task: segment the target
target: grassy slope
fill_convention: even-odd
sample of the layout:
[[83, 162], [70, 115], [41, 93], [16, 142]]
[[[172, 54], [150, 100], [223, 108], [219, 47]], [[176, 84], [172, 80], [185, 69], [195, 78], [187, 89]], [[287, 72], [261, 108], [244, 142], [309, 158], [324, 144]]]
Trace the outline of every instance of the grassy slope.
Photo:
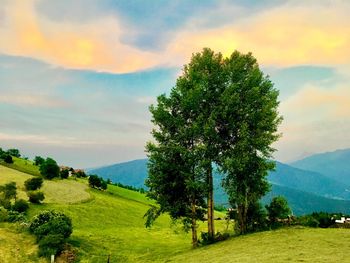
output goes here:
[[40, 263], [47, 262], [43, 259], [38, 259], [36, 255], [37, 251], [37, 247], [34, 243], [34, 237], [28, 234], [24, 233], [18, 233], [12, 224], [8, 224], [0, 223], [0, 263], [5, 263], [9, 262], [18, 263], [27, 263], [38, 262]]
[[37, 176], [41, 175], [40, 174], [39, 167], [34, 165], [34, 163], [33, 162], [29, 160], [25, 160], [20, 158], [14, 157], [12, 157], [14, 162], [12, 164], [8, 164], [2, 161], [0, 164], [9, 168], [11, 168], [22, 172], [25, 173]]
[[[53, 180], [51, 181], [45, 180], [42, 189], [45, 195], [44, 203], [69, 203], [80, 202], [88, 200], [92, 197], [90, 195], [86, 190], [88, 189], [87, 185], [81, 183], [77, 181], [71, 180]], [[0, 165], [0, 184], [4, 184], [13, 181], [17, 183], [18, 198], [28, 199], [24, 190], [24, 181], [32, 177], [31, 175], [12, 169]]]
[[219, 243], [181, 254], [172, 258], [169, 262], [182, 262], [191, 263], [200, 262], [202, 263], [209, 262], [213, 263], [218, 262], [268, 262], [270, 263], [277, 262], [348, 262], [350, 255], [350, 251], [347, 245], [350, 241], [349, 229], [321, 229], [299, 228], [290, 228], [288, 229], [282, 229], [275, 231], [262, 232], [234, 238], [228, 241]]
[[[88, 190], [93, 197], [87, 202], [65, 203], [76, 197], [73, 190], [79, 183], [85, 189], [87, 181], [77, 182], [69, 180], [55, 182], [49, 191], [55, 192], [55, 187], [65, 183], [73, 191], [66, 191], [63, 195], [60, 202], [31, 206], [29, 216], [33, 216], [43, 209], [55, 209], [60, 210], [72, 217], [74, 229], [70, 242], [79, 249], [80, 262], [106, 262], [109, 254], [111, 255], [111, 262], [207, 262], [294, 262], [298, 261], [317, 262], [341, 262], [350, 257], [350, 251], [343, 246], [350, 241], [349, 229], [318, 229], [296, 228], [252, 234], [246, 236], [233, 238], [227, 241], [194, 250], [190, 247], [190, 235], [182, 232], [180, 226], [170, 226], [168, 216], [161, 216], [152, 229], [144, 229], [142, 216], [149, 207], [150, 201], [146, 199], [144, 195], [111, 185], [106, 193], [95, 190]], [[35, 262], [36, 258], [31, 259], [35, 249], [34, 240], [25, 233], [16, 235], [11, 224], [1, 224], [0, 229], [0, 236], [5, 238], [0, 239], [0, 258], [9, 258], [14, 255], [17, 248], [22, 258], [29, 257], [21, 262]], [[0, 166], [0, 181], [8, 176], [7, 180], [25, 176], [30, 176]], [[219, 231], [225, 228], [225, 221], [217, 221], [216, 226]], [[200, 228], [204, 231], [206, 226], [201, 223]]]

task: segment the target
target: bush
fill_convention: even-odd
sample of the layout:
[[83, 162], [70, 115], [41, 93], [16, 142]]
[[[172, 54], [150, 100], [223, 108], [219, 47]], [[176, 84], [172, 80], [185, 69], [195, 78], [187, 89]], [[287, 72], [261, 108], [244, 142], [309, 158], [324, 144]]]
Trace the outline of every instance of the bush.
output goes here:
[[89, 186], [93, 188], [104, 190], [108, 189], [107, 188], [107, 182], [102, 179], [104, 178], [99, 177], [96, 175], [90, 175], [89, 178]]
[[283, 219], [287, 218], [291, 211], [285, 198], [281, 196], [277, 196], [272, 199], [270, 204], [265, 206], [268, 212], [269, 220], [270, 218], [270, 223], [273, 225], [277, 223], [278, 219]]
[[38, 166], [44, 163], [45, 161], [45, 159], [40, 156], [36, 156], [34, 159], [34, 162], [36, 166]]
[[43, 183], [43, 178], [41, 177], [35, 177], [31, 178], [25, 181], [24, 183], [26, 191], [33, 191], [41, 188]]
[[67, 179], [69, 176], [69, 169], [64, 169], [60, 171], [60, 175], [61, 179]]
[[14, 204], [11, 208], [11, 210], [21, 213], [25, 213], [28, 210], [29, 206], [28, 202], [22, 199], [18, 199], [20, 200], [16, 200]]
[[39, 238], [50, 234], [54, 234], [56, 235], [61, 234], [64, 238], [68, 238], [72, 232], [72, 225], [71, 220], [69, 217], [62, 213], [54, 211], [44, 211], [39, 214], [33, 218], [29, 228], [31, 232], [35, 234]]
[[12, 223], [15, 222], [26, 222], [27, 220], [27, 219], [23, 213], [20, 213], [16, 211], [10, 211], [9, 210], [8, 215], [7, 221]]
[[64, 239], [63, 235], [57, 234], [50, 234], [48, 235], [43, 237], [38, 243], [39, 247], [39, 251], [38, 252], [39, 256], [49, 257], [52, 255], [56, 255], [62, 251], [65, 243], [65, 239]]
[[43, 177], [47, 179], [52, 179], [59, 176], [60, 169], [56, 162], [56, 161], [51, 158], [47, 158], [40, 166], [40, 171]]
[[42, 202], [40, 201], [43, 201], [45, 197], [43, 192], [39, 191], [28, 191], [27, 194], [29, 198], [29, 200], [31, 203], [35, 203], [38, 204]]
[[2, 157], [5, 162], [9, 164], [12, 164], [13, 162], [12, 156], [8, 154], [4, 154]]
[[267, 226], [267, 213], [266, 211], [259, 202], [254, 202], [249, 205], [247, 213], [247, 231], [250, 232], [254, 232], [264, 230], [266, 230]]

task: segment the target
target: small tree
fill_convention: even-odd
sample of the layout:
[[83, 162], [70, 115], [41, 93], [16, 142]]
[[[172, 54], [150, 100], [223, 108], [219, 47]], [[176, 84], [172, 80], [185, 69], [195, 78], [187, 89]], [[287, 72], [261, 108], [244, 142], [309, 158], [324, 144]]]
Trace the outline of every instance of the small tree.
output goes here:
[[38, 166], [39, 166], [45, 162], [45, 159], [40, 156], [35, 156], [34, 161], [35, 165]]
[[69, 176], [69, 169], [64, 168], [60, 171], [60, 175], [61, 179], [67, 179]]
[[3, 155], [3, 159], [6, 163], [11, 164], [13, 163], [13, 159], [12, 156], [6, 153]]
[[18, 199], [20, 200], [16, 200], [14, 204], [11, 208], [11, 210], [21, 213], [25, 213], [28, 209], [29, 207], [28, 202], [22, 199]]
[[56, 162], [56, 161], [51, 158], [47, 158], [44, 163], [43, 162], [40, 166], [40, 171], [43, 177], [47, 179], [52, 179], [59, 176], [60, 169]]
[[24, 183], [26, 192], [27, 191], [32, 191], [37, 190], [41, 188], [43, 183], [43, 178], [41, 177], [35, 177], [27, 179]]
[[27, 194], [29, 198], [29, 200], [31, 203], [40, 204], [45, 198], [44, 193], [40, 191], [28, 191]]
[[281, 196], [277, 196], [272, 199], [270, 204], [268, 205], [266, 205], [266, 210], [267, 208], [269, 218], [272, 225], [276, 223], [278, 219], [284, 219], [288, 217], [290, 215], [291, 211], [288, 205], [288, 204], [287, 200], [283, 197]]
[[44, 211], [34, 217], [29, 227], [30, 232], [34, 234], [37, 238], [39, 246], [39, 256], [49, 256], [52, 254], [56, 255], [62, 251], [64, 243], [66, 242], [66, 240], [71, 234], [73, 230], [71, 219], [69, 217], [62, 213], [54, 211]]
[[7, 154], [8, 154], [15, 157], [20, 158], [21, 156], [20, 151], [17, 149], [9, 149], [7, 150]]
[[102, 190], [106, 190], [107, 188], [107, 183], [103, 178], [99, 177], [96, 175], [90, 175], [89, 178], [89, 185], [90, 187]]
[[4, 199], [5, 199], [9, 200], [14, 199], [16, 200], [17, 194], [17, 187], [15, 182], [11, 182], [1, 186], [0, 187], [0, 192], [4, 193], [3, 194]]

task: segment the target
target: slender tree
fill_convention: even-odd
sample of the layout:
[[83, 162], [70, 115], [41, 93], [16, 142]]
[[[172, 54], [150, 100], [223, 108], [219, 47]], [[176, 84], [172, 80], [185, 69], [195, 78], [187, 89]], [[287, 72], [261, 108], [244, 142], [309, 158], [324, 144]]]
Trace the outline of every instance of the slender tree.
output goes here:
[[198, 164], [198, 158], [194, 144], [194, 136], [196, 128], [187, 115], [192, 113], [187, 111], [185, 106], [189, 101], [181, 100], [181, 96], [174, 88], [169, 98], [164, 95], [158, 96], [158, 105], [149, 107], [153, 117], [153, 122], [157, 128], [151, 132], [157, 143], [149, 142], [146, 147], [149, 156], [148, 171], [149, 176], [145, 183], [149, 187], [148, 196], [156, 200], [159, 206], [151, 208], [145, 215], [147, 217], [146, 226], [150, 226], [153, 222], [161, 213], [168, 212], [173, 220], [182, 220], [186, 230], [191, 227], [192, 233], [192, 243], [194, 248], [198, 245], [197, 234], [197, 219], [203, 219], [201, 207], [205, 205], [203, 197], [204, 189], [204, 184], [201, 180], [202, 176], [201, 172], [201, 168]]
[[282, 119], [279, 115], [278, 110], [278, 91], [274, 89], [272, 83], [266, 75], [260, 70], [256, 60], [250, 53], [244, 55], [236, 51], [229, 58], [225, 60], [225, 70], [228, 77], [226, 88], [221, 97], [221, 101], [216, 113], [217, 128], [220, 139], [221, 149], [219, 164], [222, 170], [226, 175], [223, 184], [229, 196], [231, 204], [237, 207], [240, 233], [246, 233], [247, 212], [250, 205], [260, 199], [269, 190], [269, 185], [266, 178], [268, 171], [274, 168], [275, 163], [270, 160], [274, 151], [271, 144], [277, 140], [280, 136], [276, 131]]

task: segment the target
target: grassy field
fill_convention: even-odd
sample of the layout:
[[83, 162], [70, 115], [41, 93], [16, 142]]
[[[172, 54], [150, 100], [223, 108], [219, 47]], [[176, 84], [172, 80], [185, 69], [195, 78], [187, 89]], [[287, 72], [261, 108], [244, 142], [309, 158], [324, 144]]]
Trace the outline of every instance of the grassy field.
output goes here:
[[12, 157], [13, 161], [15, 161], [11, 164], [8, 164], [3, 161], [0, 164], [9, 168], [17, 170], [31, 175], [39, 176], [40, 174], [39, 167], [34, 165], [34, 163], [33, 162], [29, 160], [25, 160], [20, 158], [14, 157]]
[[[42, 189], [45, 195], [44, 203], [65, 203], [63, 204], [72, 203], [83, 202], [88, 200], [92, 197], [87, 190], [88, 190], [88, 186], [72, 179], [68, 180], [45, 180]], [[13, 181], [17, 183], [18, 198], [27, 199], [27, 196], [24, 190], [24, 182], [33, 176], [13, 169], [11, 169], [0, 165], [0, 184], [4, 184]]]
[[0, 223], [0, 263], [30, 263], [34, 262], [43, 263], [47, 261], [43, 259], [38, 259], [37, 254], [37, 247], [34, 243], [34, 237], [26, 233], [19, 233], [12, 224]]
[[227, 241], [204, 247], [173, 257], [169, 262], [186, 262], [190, 263], [199, 262], [203, 263], [208, 262], [264, 262], [268, 263], [279, 262], [349, 262], [350, 252], [348, 244], [350, 243], [350, 233], [348, 229], [318, 229], [295, 227], [252, 234], [233, 238]]
[[[232, 238], [223, 242], [193, 250], [190, 244], [190, 234], [182, 231], [181, 225], [172, 225], [168, 216], [164, 215], [159, 218], [151, 229], [145, 229], [143, 216], [152, 202], [142, 194], [110, 185], [105, 192], [87, 189], [87, 180], [58, 180], [56, 181], [45, 181], [44, 191], [48, 197], [43, 205], [31, 205], [28, 216], [31, 217], [44, 209], [55, 209], [63, 212], [72, 218], [74, 232], [69, 241], [78, 250], [79, 262], [106, 262], [110, 254], [110, 262], [247, 262], [346, 262], [350, 256], [347, 245], [350, 241], [350, 233], [348, 229], [313, 229], [297, 227], [258, 233]], [[39, 262], [35, 255], [36, 248], [33, 238], [26, 233], [18, 233], [12, 224], [0, 224], [0, 262]], [[16, 181], [18, 186], [31, 176], [5, 167], [0, 166], [0, 184], [10, 181]], [[226, 230], [227, 224], [223, 221], [216, 221], [216, 229], [222, 232]], [[205, 231], [205, 223], [201, 223], [199, 231]], [[15, 255], [17, 261], [8, 261]], [[229, 228], [232, 234], [232, 224]]]

